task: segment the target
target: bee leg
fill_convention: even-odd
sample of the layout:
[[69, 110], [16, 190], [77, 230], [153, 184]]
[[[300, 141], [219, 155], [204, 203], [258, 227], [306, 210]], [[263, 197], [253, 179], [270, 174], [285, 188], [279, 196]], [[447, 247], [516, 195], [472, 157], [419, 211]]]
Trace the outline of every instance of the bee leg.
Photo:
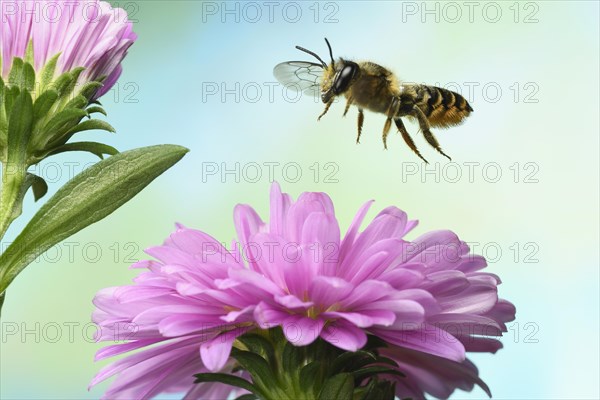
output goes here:
[[388, 150], [387, 149], [387, 139], [389, 132], [391, 128], [391, 124], [392, 120], [391, 118], [387, 118], [384, 126], [383, 133], [382, 137], [384, 145], [384, 149]]
[[387, 117], [384, 127], [383, 134], [383, 139], [384, 147], [387, 151], [387, 139], [391, 126], [392, 119], [394, 119], [399, 110], [400, 102], [399, 98], [394, 97], [391, 102], [386, 113]]
[[416, 153], [416, 155], [420, 158], [427, 164], [428, 164], [428, 162], [421, 154], [417, 148], [413, 140], [406, 129], [401, 118], [397, 117], [394, 121], [404, 140], [411, 150]]
[[358, 116], [358, 135], [356, 141], [357, 144], [361, 143], [360, 142], [360, 138], [362, 133], [362, 129], [364, 121], [364, 114], [363, 109], [359, 109]]
[[413, 109], [413, 114], [417, 119], [426, 141], [440, 153], [451, 161], [451, 159], [448, 155], [443, 152], [437, 140], [430, 130], [430, 126], [425, 115], [416, 105]]
[[328, 111], [331, 106], [333, 102], [333, 97], [326, 105], [324, 110], [318, 118], [317, 120], [319, 121]]
[[343, 116], [345, 117], [348, 112], [353, 100], [352, 97], [349, 97], [346, 104], [345, 109]]

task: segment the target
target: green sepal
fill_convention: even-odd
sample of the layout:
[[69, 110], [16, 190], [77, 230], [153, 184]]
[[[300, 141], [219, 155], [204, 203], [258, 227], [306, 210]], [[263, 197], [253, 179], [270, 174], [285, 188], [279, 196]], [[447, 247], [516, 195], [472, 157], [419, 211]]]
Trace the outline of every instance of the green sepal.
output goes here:
[[25, 164], [28, 156], [27, 149], [32, 130], [33, 120], [33, 105], [30, 93], [26, 91], [21, 91], [12, 108], [8, 122], [8, 155], [7, 160], [8, 164], [20, 168], [26, 168]]
[[353, 371], [376, 361], [376, 357], [371, 353], [364, 350], [360, 350], [355, 352], [345, 352], [340, 355], [336, 358], [332, 364], [331, 369], [332, 373], [335, 374], [345, 371]]
[[109, 215], [132, 198], [157, 177], [176, 163], [187, 153], [188, 149], [173, 145], [162, 145], [137, 149], [121, 153], [99, 162], [76, 176], [61, 188], [48, 202], [44, 204], [14, 241], [0, 257], [0, 294], [4, 292], [13, 279], [29, 264], [45, 251], [56, 244]]
[[92, 118], [91, 117], [92, 114], [97, 113], [104, 114], [102, 115], [107, 116], [107, 113], [102, 107], [98, 106], [91, 106], [92, 107], [88, 107], [86, 110], [88, 113], [88, 117]]
[[50, 87], [54, 89], [59, 93], [59, 97], [62, 98], [69, 95], [70, 93], [68, 90], [73, 80], [73, 76], [70, 72], [66, 72], [62, 74], [57, 78], [50, 83]]
[[234, 399], [235, 400], [259, 400], [259, 397], [254, 394], [248, 393], [249, 394], [244, 394]]
[[56, 102], [59, 96], [58, 92], [54, 89], [48, 89], [41, 94], [36, 100], [34, 104], [34, 123], [44, 118], [48, 113], [52, 107]]
[[323, 388], [319, 394], [318, 400], [352, 400], [354, 391], [354, 380], [352, 375], [348, 373], [342, 373], [333, 376], [325, 381]]
[[[3, 106], [5, 101], [5, 92], [6, 88], [3, 80], [0, 75], [0, 154], [2, 154], [2, 150], [6, 147], [7, 143], [7, 139], [8, 119], [6, 113], [6, 111]], [[0, 67], [1, 69], [1, 62]]]
[[25, 190], [26, 192], [30, 186], [34, 196], [34, 200], [37, 202], [46, 195], [48, 190], [48, 186], [44, 179], [36, 175], [31, 173], [27, 173], [25, 181]]
[[44, 134], [49, 136], [47, 141], [54, 141], [63, 136], [63, 134], [81, 121], [83, 117], [87, 116], [87, 112], [85, 110], [74, 108], [65, 109], [54, 115], [43, 129]]
[[200, 373], [193, 376], [197, 379], [194, 382], [195, 384], [209, 382], [216, 382], [225, 384], [231, 386], [237, 387], [248, 391], [255, 394], [260, 394], [260, 391], [251, 383], [240, 377], [228, 374], [220, 373]]
[[93, 130], [103, 130], [112, 133], [116, 132], [115, 128], [111, 126], [108, 122], [101, 120], [95, 119], [91, 119], [82, 122], [77, 125], [67, 132], [69, 138], [76, 133], [84, 131]]
[[237, 338], [248, 350], [261, 356], [271, 365], [276, 365], [275, 350], [272, 343], [263, 336], [258, 334], [248, 333]]
[[364, 368], [354, 371], [352, 374], [357, 381], [360, 381], [367, 378], [380, 374], [395, 375], [405, 377], [405, 374], [401, 372], [396, 368], [392, 368], [383, 366], [372, 366]]
[[298, 365], [301, 365], [302, 359], [301, 349], [289, 342], [286, 342], [282, 353], [282, 368], [289, 373], [292, 371], [299, 374]]
[[273, 386], [272, 385], [276, 378], [271, 368], [264, 358], [254, 353], [248, 351], [244, 351], [233, 348], [231, 354], [231, 355], [242, 367], [245, 370], [252, 376], [254, 383], [257, 387], [266, 390]]
[[312, 361], [301, 368], [299, 376], [299, 385], [302, 390], [311, 390], [315, 394], [320, 392], [322, 387], [323, 367], [324, 366], [322, 361]]
[[25, 89], [29, 91], [32, 91], [35, 85], [35, 71], [32, 65], [28, 62], [24, 62], [22, 58], [15, 57], [9, 74], [8, 81], [8, 86], [14, 86], [18, 87], [22, 90]]
[[10, 116], [11, 111], [15, 102], [21, 92], [18, 86], [6, 86], [4, 93], [4, 104], [7, 120]]
[[8, 86], [15, 86], [21, 88], [23, 83], [23, 69], [24, 61], [18, 57], [14, 57], [13, 62], [11, 68], [9, 72], [8, 81]]
[[34, 68], [30, 63], [26, 62], [25, 62], [23, 66], [23, 70], [22, 74], [23, 76], [22, 88], [23, 88], [31, 92], [34, 90], [35, 84], [35, 72]]
[[75, 68], [69, 72], [70, 76], [69, 84], [66, 86], [63, 93], [61, 93], [61, 98], [64, 98], [66, 96], [70, 95], [74, 90], [77, 84], [78, 79], [81, 74], [85, 69], [84, 67], [77, 67]]
[[30, 40], [26, 49], [26, 51], [24, 61], [27, 63], [32, 64], [34, 63], [33, 44], [33, 40]]
[[93, 97], [100, 88], [104, 86], [101, 82], [93, 81], [92, 81], [83, 85], [82, 90], [81, 88], [80, 95], [84, 97], [85, 97], [88, 102]]
[[78, 95], [73, 97], [70, 101], [66, 103], [64, 107], [65, 109], [72, 108], [84, 109], [88, 104], [88, 100], [85, 96], [81, 95]]
[[44, 66], [41, 71], [40, 76], [40, 89], [42, 92], [45, 91], [48, 86], [53, 80], [58, 60], [60, 56], [60, 53], [58, 53], [49, 60]]
[[[376, 379], [372, 379], [366, 387], [361, 388], [355, 391], [355, 396], [357, 392], [362, 393], [361, 400], [391, 400], [395, 399], [395, 382], [387, 381], [385, 380], [381, 381]], [[402, 400], [412, 400], [409, 398], [405, 398]]]
[[97, 156], [101, 159], [104, 159], [104, 154], [113, 156], [119, 153], [118, 150], [111, 146], [105, 144], [94, 142], [77, 142], [73, 143], [68, 143], [56, 148], [46, 155], [50, 156], [65, 152], [76, 151], [82, 151], [91, 153]]

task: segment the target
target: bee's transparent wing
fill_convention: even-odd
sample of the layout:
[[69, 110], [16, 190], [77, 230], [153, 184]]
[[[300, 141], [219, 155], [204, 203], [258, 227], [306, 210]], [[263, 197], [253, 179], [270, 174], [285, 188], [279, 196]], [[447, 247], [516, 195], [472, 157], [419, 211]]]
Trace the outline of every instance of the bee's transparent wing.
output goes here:
[[300, 61], [286, 61], [275, 66], [273, 72], [276, 79], [283, 85], [293, 90], [300, 91], [308, 95], [317, 96], [320, 94], [320, 82], [323, 72], [323, 66], [315, 63]]

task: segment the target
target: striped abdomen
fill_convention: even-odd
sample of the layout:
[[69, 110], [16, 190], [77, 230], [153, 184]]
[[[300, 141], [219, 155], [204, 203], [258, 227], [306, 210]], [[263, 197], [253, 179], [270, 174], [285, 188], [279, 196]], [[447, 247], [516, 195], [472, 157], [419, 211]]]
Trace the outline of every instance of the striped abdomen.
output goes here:
[[416, 104], [426, 116], [431, 126], [436, 127], [447, 127], [460, 124], [474, 110], [462, 95], [442, 88], [432, 86], [420, 85], [416, 87]]

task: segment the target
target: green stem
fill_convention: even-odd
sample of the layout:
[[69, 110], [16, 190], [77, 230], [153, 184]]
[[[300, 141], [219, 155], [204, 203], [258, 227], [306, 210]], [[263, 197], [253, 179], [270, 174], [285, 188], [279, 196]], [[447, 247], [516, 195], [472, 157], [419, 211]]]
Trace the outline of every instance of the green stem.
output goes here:
[[[3, 163], [2, 168], [2, 185], [0, 197], [0, 239], [1, 241], [12, 222], [21, 214], [22, 210], [23, 191], [26, 190], [25, 184], [26, 172], [26, 168], [22, 166], [13, 167], [7, 163]], [[0, 295], [0, 316], [5, 297], [6, 289]], [[0, 276], [3, 275], [3, 266], [0, 264]]]
[[26, 174], [26, 169], [23, 165], [14, 167], [9, 164], [4, 163], [2, 170], [2, 192], [0, 196], [0, 240], [3, 238], [8, 228], [11, 224], [22, 212], [22, 206], [23, 192]]
[[2, 314], [1, 313], [3, 304], [5, 299], [6, 291], [5, 291], [1, 294], [0, 295], [0, 319]]

